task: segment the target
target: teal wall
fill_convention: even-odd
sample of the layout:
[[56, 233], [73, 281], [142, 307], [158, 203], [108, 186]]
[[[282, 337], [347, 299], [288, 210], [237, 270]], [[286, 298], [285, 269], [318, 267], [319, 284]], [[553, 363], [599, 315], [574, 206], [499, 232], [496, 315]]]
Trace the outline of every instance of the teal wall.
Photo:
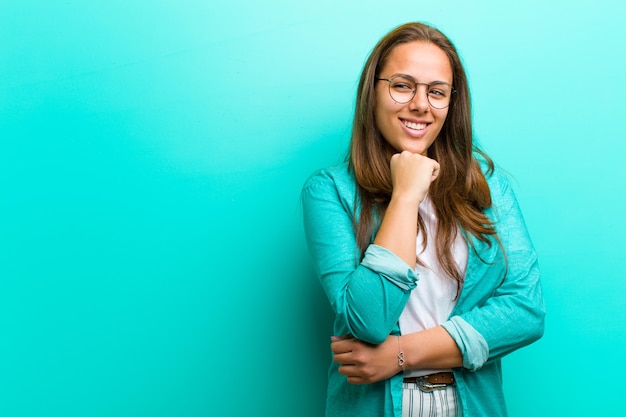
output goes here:
[[505, 383], [511, 417], [601, 415], [621, 410], [626, 351], [625, 267], [626, 227], [622, 215], [626, 190], [624, 109], [626, 61], [623, 52], [625, 6], [620, 1], [434, 2], [310, 1], [68, 1], [0, 0], [0, 415], [4, 417], [197, 416], [317, 417], [322, 415], [331, 317], [304, 245], [298, 198], [302, 182], [316, 169], [340, 161], [347, 145], [356, 79], [369, 49], [387, 30], [408, 20], [423, 20], [437, 25], [454, 39], [467, 65], [473, 92], [476, 134], [483, 146], [512, 176], [540, 257], [549, 312], [545, 338], [505, 359]]

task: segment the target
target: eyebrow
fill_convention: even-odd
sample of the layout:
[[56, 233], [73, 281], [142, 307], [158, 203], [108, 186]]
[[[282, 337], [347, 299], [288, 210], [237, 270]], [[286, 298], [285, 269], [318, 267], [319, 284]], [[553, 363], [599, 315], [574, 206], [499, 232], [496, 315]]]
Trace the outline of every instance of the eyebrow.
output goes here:
[[[391, 78], [389, 79], [399, 76], [401, 76], [410, 80], [416, 83], [418, 83], [418, 81], [412, 76], [408, 74], [401, 73], [397, 73], [388, 78]], [[452, 84], [446, 81], [438, 80], [436, 80], [429, 83], [424, 83], [429, 85], [438, 84], [443, 84], [452, 85]]]

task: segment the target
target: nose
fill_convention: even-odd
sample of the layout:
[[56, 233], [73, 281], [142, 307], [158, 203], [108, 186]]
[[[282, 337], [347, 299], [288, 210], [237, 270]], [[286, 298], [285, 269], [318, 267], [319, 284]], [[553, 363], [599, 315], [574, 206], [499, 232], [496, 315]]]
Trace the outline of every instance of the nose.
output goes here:
[[413, 99], [409, 102], [410, 110], [415, 110], [420, 112], [424, 112], [430, 110], [430, 104], [427, 97], [428, 91], [428, 86], [419, 84], [416, 87], [416, 91]]

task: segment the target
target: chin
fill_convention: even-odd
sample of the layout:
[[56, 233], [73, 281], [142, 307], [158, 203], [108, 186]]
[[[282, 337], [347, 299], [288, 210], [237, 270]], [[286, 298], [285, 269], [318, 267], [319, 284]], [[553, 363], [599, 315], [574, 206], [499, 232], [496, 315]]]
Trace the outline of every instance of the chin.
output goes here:
[[414, 154], [419, 154], [426, 155], [428, 149], [425, 149], [421, 147], [405, 147], [401, 150], [405, 150], [410, 152]]

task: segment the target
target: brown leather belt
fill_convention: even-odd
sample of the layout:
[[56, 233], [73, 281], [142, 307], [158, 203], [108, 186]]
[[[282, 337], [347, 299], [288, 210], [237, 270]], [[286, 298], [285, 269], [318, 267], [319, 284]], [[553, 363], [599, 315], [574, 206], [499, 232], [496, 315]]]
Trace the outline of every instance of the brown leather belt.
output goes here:
[[418, 385], [423, 391], [431, 391], [437, 389], [445, 388], [446, 386], [455, 384], [454, 376], [452, 372], [441, 372], [418, 377], [405, 377], [403, 380], [404, 383], [414, 383]]

